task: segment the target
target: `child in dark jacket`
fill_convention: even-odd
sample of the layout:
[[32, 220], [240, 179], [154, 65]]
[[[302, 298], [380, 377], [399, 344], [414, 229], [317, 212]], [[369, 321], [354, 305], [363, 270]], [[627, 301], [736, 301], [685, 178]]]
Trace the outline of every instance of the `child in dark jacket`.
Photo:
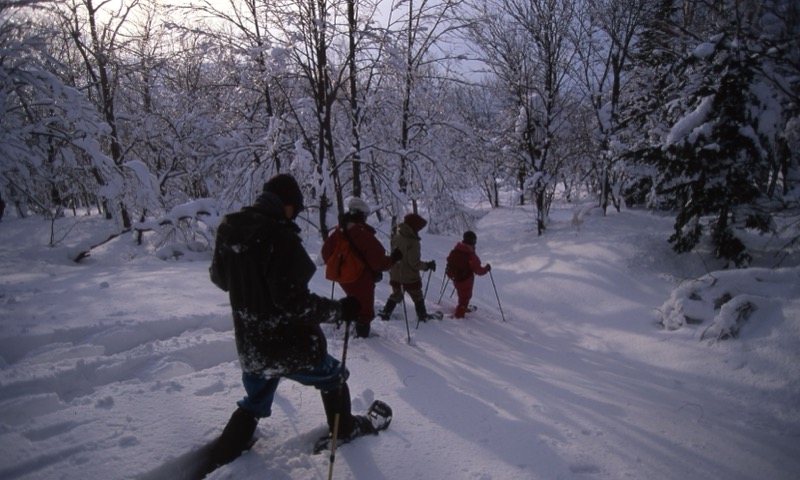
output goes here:
[[463, 240], [456, 245], [448, 258], [448, 266], [452, 263], [460, 265], [460, 272], [450, 275], [457, 293], [458, 299], [458, 304], [455, 310], [455, 318], [464, 318], [466, 313], [475, 309], [468, 304], [472, 297], [475, 275], [484, 275], [490, 271], [491, 267], [488, 263], [484, 266], [481, 265], [481, 260], [477, 255], [475, 249], [477, 241], [477, 237], [475, 233], [471, 231], [466, 231], [463, 235]]
[[295, 219], [304, 208], [302, 191], [294, 177], [280, 173], [269, 180], [253, 205], [225, 216], [217, 229], [215, 248], [209, 272], [213, 283], [228, 294], [232, 312], [234, 333], [245, 394], [199, 468], [204, 475], [231, 461], [248, 448], [260, 419], [271, 416], [275, 394], [282, 377], [316, 388], [320, 393], [329, 428], [341, 440], [348, 440], [364, 434], [376, 432], [369, 417], [352, 415], [350, 393], [346, 381], [350, 373], [340, 361], [328, 353], [327, 341], [319, 323], [356, 320], [360, 307], [358, 300], [348, 296], [338, 302], [310, 292], [308, 285], [317, 268], [303, 246]]

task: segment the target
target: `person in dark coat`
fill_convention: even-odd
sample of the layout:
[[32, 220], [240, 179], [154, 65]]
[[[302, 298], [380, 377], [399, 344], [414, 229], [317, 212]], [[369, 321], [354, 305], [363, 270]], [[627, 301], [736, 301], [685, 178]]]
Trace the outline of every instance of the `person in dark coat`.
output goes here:
[[408, 293], [414, 304], [416, 313], [419, 321], [425, 322], [430, 319], [441, 319], [441, 311], [429, 314], [426, 309], [422, 288], [421, 271], [435, 271], [436, 267], [435, 261], [421, 261], [421, 240], [418, 233], [427, 225], [427, 220], [415, 213], [410, 213], [405, 216], [403, 221], [397, 225], [391, 240], [392, 251], [396, 249], [401, 252], [401, 260], [394, 264], [390, 271], [390, 283], [392, 291], [383, 308], [378, 314], [383, 320], [389, 320], [392, 312], [397, 305], [403, 301], [404, 293]]
[[321, 256], [324, 262], [328, 262], [338, 242], [350, 242], [352, 247], [358, 251], [357, 256], [365, 263], [365, 267], [360, 275], [354, 282], [339, 284], [347, 295], [355, 297], [359, 302], [361, 307], [355, 327], [357, 337], [368, 338], [371, 328], [371, 323], [375, 316], [374, 306], [375, 284], [379, 277], [381, 272], [388, 271], [401, 256], [399, 250], [394, 251], [392, 256], [388, 256], [383, 246], [377, 238], [375, 229], [366, 223], [370, 210], [368, 204], [358, 197], [351, 197], [347, 202], [347, 211], [340, 219], [339, 223], [332, 233], [324, 243], [321, 250]]
[[351, 438], [373, 428], [368, 418], [352, 416], [349, 389], [342, 379], [347, 379], [349, 372], [341, 367], [341, 362], [328, 353], [326, 339], [319, 323], [355, 320], [359, 311], [359, 302], [350, 296], [338, 301], [319, 296], [309, 291], [308, 284], [317, 269], [303, 246], [295, 219], [304, 206], [302, 193], [295, 179], [291, 175], [279, 174], [269, 180], [253, 205], [224, 217], [217, 231], [215, 249], [209, 271], [212, 283], [228, 293], [232, 311], [235, 338], [245, 393], [212, 450], [209, 461], [209, 469], [229, 462], [241, 453], [251, 441], [259, 419], [269, 417], [276, 390], [281, 379], [286, 378], [319, 390], [329, 426], [333, 432], [335, 417], [339, 414], [339, 438]]
[[466, 267], [466, 274], [461, 278], [454, 278], [453, 283], [457, 293], [458, 299], [458, 304], [455, 310], [454, 318], [464, 318], [466, 313], [475, 309], [468, 304], [472, 297], [475, 278], [475, 275], [484, 275], [490, 271], [492, 266], [487, 263], [485, 266], [481, 266], [481, 261], [476, 252], [477, 237], [475, 233], [471, 231], [466, 231], [463, 235], [462, 241], [456, 244], [454, 251], [463, 256], [463, 263]]

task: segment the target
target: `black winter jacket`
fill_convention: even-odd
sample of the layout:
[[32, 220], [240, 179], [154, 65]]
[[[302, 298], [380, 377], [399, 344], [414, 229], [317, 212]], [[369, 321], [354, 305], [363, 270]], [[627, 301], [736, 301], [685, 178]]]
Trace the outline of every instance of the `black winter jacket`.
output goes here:
[[327, 354], [327, 343], [319, 323], [336, 321], [342, 315], [340, 302], [321, 297], [309, 291], [308, 283], [315, 272], [316, 267], [304, 248], [298, 234], [299, 228], [285, 217], [282, 204], [277, 196], [272, 195], [266, 205], [253, 206], [225, 216], [218, 228], [214, 254], [210, 269], [211, 281], [229, 294], [238, 354], [244, 372], [268, 376], [286, 375], [315, 367]]

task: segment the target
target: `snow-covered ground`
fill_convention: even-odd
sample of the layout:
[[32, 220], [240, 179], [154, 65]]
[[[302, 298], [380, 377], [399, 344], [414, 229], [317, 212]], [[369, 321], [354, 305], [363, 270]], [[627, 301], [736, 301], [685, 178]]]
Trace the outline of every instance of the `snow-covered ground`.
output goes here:
[[[707, 272], [696, 254], [675, 256], [666, 243], [672, 220], [637, 210], [586, 216], [577, 230], [571, 209], [555, 210], [548, 234], [537, 239], [530, 210], [504, 208], [490, 211], [477, 225], [479, 255], [491, 264], [502, 312], [489, 275], [477, 279], [474, 302], [480, 309], [466, 318], [419, 325], [409, 317], [410, 344], [401, 307], [391, 322], [374, 321], [372, 338], [350, 340], [347, 361], [355, 411], [364, 409], [377, 397], [394, 407], [393, 426], [378, 437], [359, 440], [338, 450], [333, 478], [371, 480], [441, 479], [492, 480], [537, 479], [797, 479], [800, 471], [800, 278], [797, 268], [749, 273]], [[123, 236], [97, 249], [79, 265], [69, 260], [71, 248], [107, 227], [98, 219], [62, 219], [55, 224], [55, 239], [69, 233], [62, 245], [47, 248], [51, 224], [45, 220], [5, 218], [0, 225], [0, 479], [174, 479], [192, 451], [217, 436], [242, 394], [226, 295], [208, 281], [208, 252], [163, 262]], [[272, 417], [258, 425], [259, 440], [249, 453], [213, 474], [210, 479], [327, 479], [328, 455], [311, 455], [312, 442], [326, 431], [318, 392], [286, 381], [279, 389]], [[439, 306], [444, 258], [459, 237], [423, 235], [423, 256], [440, 264], [428, 284], [428, 306], [450, 312], [455, 304], [447, 288]], [[742, 312], [750, 314], [735, 340], [717, 341], [719, 333], [735, 324]], [[341, 355], [344, 331], [326, 327], [332, 354]], [[319, 294], [330, 295], [331, 287], [319, 271], [311, 286]], [[309, 233], [307, 247], [315, 257], [320, 241]], [[378, 305], [390, 291], [386, 280], [378, 286]], [[733, 303], [717, 306], [727, 293]]]

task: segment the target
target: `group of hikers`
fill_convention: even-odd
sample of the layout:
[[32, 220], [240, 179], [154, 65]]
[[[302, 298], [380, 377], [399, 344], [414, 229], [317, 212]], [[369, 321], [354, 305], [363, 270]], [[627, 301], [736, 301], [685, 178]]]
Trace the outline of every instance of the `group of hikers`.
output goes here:
[[[351, 197], [339, 224], [322, 247], [322, 258], [326, 260], [326, 276], [338, 278], [346, 296], [338, 301], [312, 293], [308, 286], [317, 268], [303, 246], [295, 220], [304, 207], [302, 192], [295, 178], [287, 174], [278, 174], [268, 181], [252, 205], [224, 216], [218, 228], [212, 261], [209, 270], [211, 281], [229, 295], [235, 339], [245, 393], [220, 435], [214, 442], [202, 467], [204, 474], [235, 459], [250, 446], [259, 420], [269, 416], [279, 382], [285, 378], [317, 389], [320, 394], [334, 448], [337, 440], [344, 442], [366, 434], [375, 434], [389, 423], [377, 424], [373, 415], [352, 415], [348, 384], [349, 372], [345, 365], [347, 338], [341, 361], [330, 355], [321, 323], [339, 323], [354, 324], [357, 337], [368, 337], [374, 310], [375, 283], [389, 270], [392, 292], [378, 316], [386, 321], [406, 292], [412, 298], [419, 321], [442, 317], [426, 312], [420, 272], [436, 270], [436, 261], [422, 261], [419, 232], [428, 224], [424, 218], [414, 213], [407, 214], [394, 230], [389, 255], [375, 236], [376, 230], [366, 223], [371, 208], [363, 200]], [[481, 264], [475, 250], [477, 236], [468, 230], [454, 250], [460, 253], [464, 271], [448, 273], [459, 295], [454, 317], [463, 318], [469, 309], [474, 277], [489, 272], [490, 266]]]
[[[382, 280], [382, 272], [388, 271], [392, 291], [381, 310], [376, 315], [383, 320], [389, 320], [396, 306], [402, 302], [406, 293], [411, 298], [418, 321], [425, 322], [431, 319], [442, 319], [442, 312], [427, 313], [421, 272], [436, 271], [436, 261], [422, 261], [420, 232], [428, 223], [423, 217], [415, 213], [406, 214], [401, 222], [396, 225], [392, 235], [389, 255], [376, 236], [376, 230], [366, 223], [371, 210], [368, 204], [357, 196], [347, 199], [345, 213], [340, 216], [339, 223], [322, 246], [321, 256], [326, 266], [326, 278], [337, 282], [346, 294], [357, 299], [361, 306], [355, 326], [356, 337], [369, 337], [371, 321], [376, 317], [374, 307], [376, 282]], [[492, 269], [489, 264], [483, 265], [475, 250], [478, 238], [473, 231], [466, 231], [448, 257], [446, 274], [452, 281], [457, 293], [458, 301], [453, 317], [460, 319], [475, 308], [469, 304], [472, 297], [475, 275], [484, 275]], [[346, 264], [348, 254], [358, 269], [357, 275], [342, 275], [342, 266]]]

